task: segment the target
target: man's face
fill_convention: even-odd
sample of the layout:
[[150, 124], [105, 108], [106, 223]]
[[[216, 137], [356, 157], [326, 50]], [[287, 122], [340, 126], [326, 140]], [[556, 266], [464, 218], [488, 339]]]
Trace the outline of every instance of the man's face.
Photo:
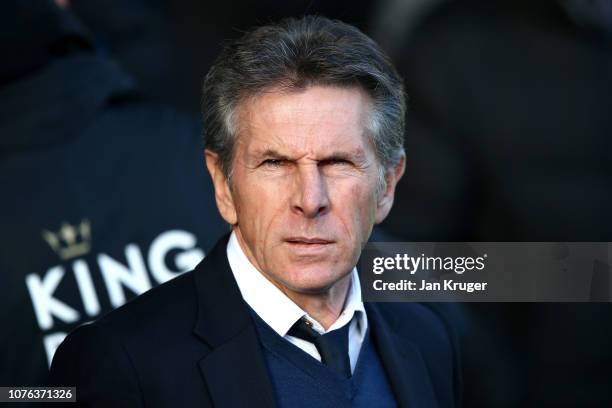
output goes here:
[[242, 248], [254, 266], [283, 291], [306, 293], [322, 293], [349, 274], [357, 261], [362, 247], [368, 239], [374, 223], [382, 221], [390, 209], [395, 182], [402, 172], [394, 173], [380, 194], [378, 163], [365, 127], [371, 108], [370, 97], [358, 88], [313, 86], [304, 90], [292, 92], [271, 91], [243, 102], [238, 109], [237, 136], [231, 184], [221, 175], [215, 153], [207, 152], [207, 164], [214, 181], [218, 206], [225, 220], [232, 224]]

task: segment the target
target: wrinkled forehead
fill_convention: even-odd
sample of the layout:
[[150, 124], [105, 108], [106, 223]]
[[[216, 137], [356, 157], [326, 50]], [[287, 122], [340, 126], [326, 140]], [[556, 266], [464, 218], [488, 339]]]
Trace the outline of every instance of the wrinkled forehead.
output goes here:
[[238, 142], [248, 155], [271, 149], [289, 154], [323, 154], [330, 151], [343, 151], [350, 152], [365, 151], [372, 148], [369, 142], [369, 122], [372, 112], [372, 100], [366, 92], [357, 87], [312, 86], [301, 90], [286, 90], [272, 89], [242, 101], [237, 110], [236, 132], [238, 137]]

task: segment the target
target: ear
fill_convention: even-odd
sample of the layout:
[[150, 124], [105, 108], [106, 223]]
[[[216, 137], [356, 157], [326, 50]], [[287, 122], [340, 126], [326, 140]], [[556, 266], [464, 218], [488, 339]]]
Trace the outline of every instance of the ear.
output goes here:
[[205, 158], [206, 164], [214, 185], [216, 203], [221, 215], [228, 224], [235, 225], [237, 222], [237, 216], [233, 198], [228, 181], [223, 172], [218, 154], [209, 150], [205, 150]]
[[405, 169], [405, 154], [403, 151], [400, 160], [394, 165], [386, 169], [385, 174], [385, 187], [378, 197], [376, 210], [375, 223], [378, 224], [382, 222], [388, 215], [392, 207], [394, 200], [395, 189], [399, 180], [400, 180], [404, 173]]

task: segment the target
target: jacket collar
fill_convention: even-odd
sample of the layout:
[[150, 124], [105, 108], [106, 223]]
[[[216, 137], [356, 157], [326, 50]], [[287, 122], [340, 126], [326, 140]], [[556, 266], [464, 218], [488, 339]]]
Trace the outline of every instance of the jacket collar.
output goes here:
[[229, 237], [229, 234], [220, 239], [212, 250], [196, 268], [194, 272], [194, 276], [198, 301], [198, 310], [194, 333], [211, 347], [215, 348], [228, 341], [244, 330], [252, 322], [248, 312], [230, 268], [226, 255], [226, 248]]

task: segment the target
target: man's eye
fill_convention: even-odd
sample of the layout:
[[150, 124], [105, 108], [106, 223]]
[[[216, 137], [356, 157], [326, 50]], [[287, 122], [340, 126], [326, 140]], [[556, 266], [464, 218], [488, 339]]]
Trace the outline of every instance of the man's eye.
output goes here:
[[283, 160], [279, 159], [267, 159], [263, 161], [262, 164], [263, 165], [271, 167], [277, 167], [281, 166], [284, 162]]
[[326, 165], [347, 165], [352, 163], [345, 159], [341, 159], [337, 158], [339, 159], [330, 159], [322, 161], [321, 164]]

